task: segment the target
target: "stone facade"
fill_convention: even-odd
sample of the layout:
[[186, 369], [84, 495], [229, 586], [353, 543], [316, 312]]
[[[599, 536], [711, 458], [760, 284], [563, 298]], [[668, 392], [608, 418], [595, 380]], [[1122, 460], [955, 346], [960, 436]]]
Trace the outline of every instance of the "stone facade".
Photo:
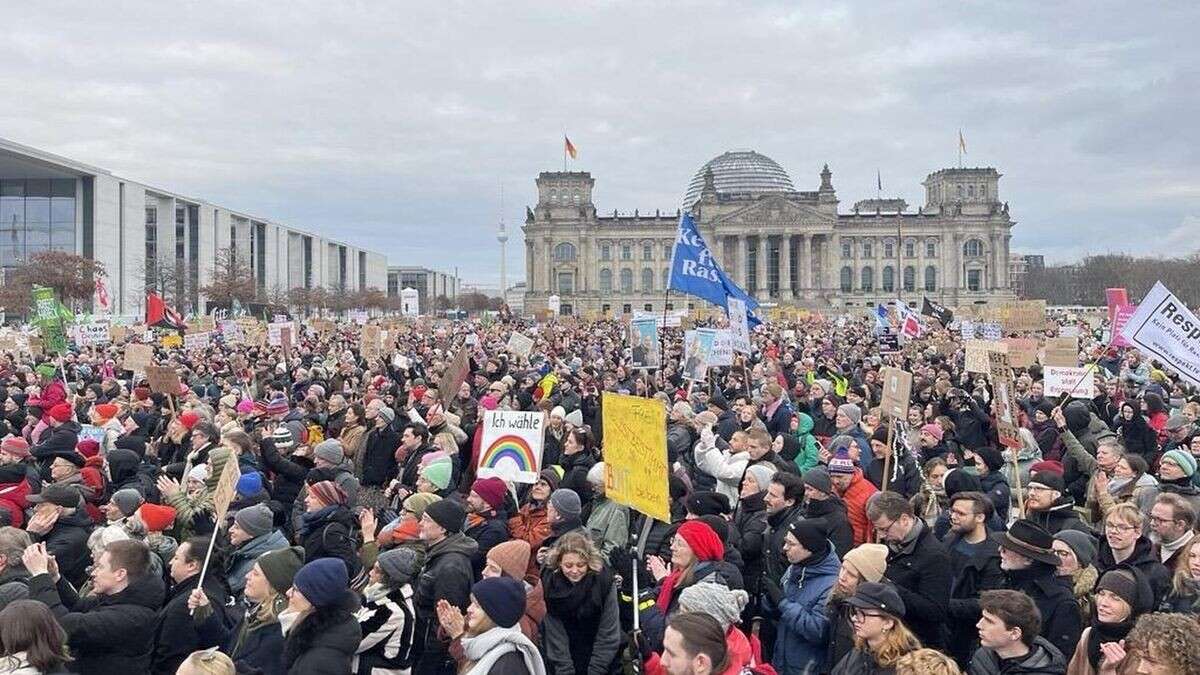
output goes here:
[[[924, 180], [926, 202], [913, 213], [901, 199], [860, 200], [849, 213], [841, 213], [828, 166], [821, 171], [816, 191], [794, 191], [786, 174], [772, 186], [741, 190], [737, 177], [723, 174], [729, 157], [763, 163], [767, 170], [782, 174], [777, 164], [754, 152], [726, 153], [704, 166], [697, 175], [701, 187], [690, 207], [702, 235], [727, 273], [761, 302], [829, 310], [869, 306], [898, 298], [917, 305], [923, 295], [949, 306], [1013, 299], [1008, 256], [1013, 223], [998, 193], [999, 172], [991, 168], [941, 169]], [[703, 300], [673, 294], [665, 301], [671, 254], [679, 213], [599, 215], [592, 200], [594, 180], [588, 172], [544, 172], [537, 177], [538, 203], [528, 210], [523, 230], [526, 250], [526, 312], [545, 308], [550, 294], [559, 294], [563, 313], [654, 311], [702, 305]]]

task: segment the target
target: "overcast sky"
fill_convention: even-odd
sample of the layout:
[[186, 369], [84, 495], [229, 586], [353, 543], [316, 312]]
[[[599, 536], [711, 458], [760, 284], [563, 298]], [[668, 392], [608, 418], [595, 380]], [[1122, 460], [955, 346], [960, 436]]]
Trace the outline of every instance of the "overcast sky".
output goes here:
[[932, 170], [955, 165], [958, 128], [969, 146], [964, 165], [996, 167], [1014, 220], [1013, 249], [1063, 261], [1105, 250], [1172, 255], [1195, 250], [1200, 228], [1200, 58], [1194, 32], [1200, 17], [1196, 3], [1063, 2], [759, 3], [744, 2], [345, 2], [207, 2], [24, 3], [3, 12], [6, 36], [0, 42], [0, 136], [110, 169], [114, 173], [385, 252], [390, 262], [459, 270], [468, 282], [498, 283], [497, 229], [500, 185], [505, 189], [504, 218], [515, 231], [509, 246], [509, 284], [525, 271], [519, 229], [539, 171], [561, 169], [564, 131], [580, 150], [572, 169], [593, 172], [599, 211], [676, 209], [691, 175], [707, 160], [730, 148], [751, 148], [775, 158], [801, 190], [817, 189], [821, 165], [828, 162], [843, 210], [874, 193], [877, 168], [886, 194], [922, 204], [921, 180]]

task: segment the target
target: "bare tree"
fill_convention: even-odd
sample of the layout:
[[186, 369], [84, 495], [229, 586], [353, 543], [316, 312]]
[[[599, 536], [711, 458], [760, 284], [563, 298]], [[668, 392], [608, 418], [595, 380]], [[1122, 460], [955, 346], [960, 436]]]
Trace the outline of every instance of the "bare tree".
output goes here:
[[227, 307], [232, 306], [234, 300], [243, 304], [251, 302], [257, 295], [257, 287], [249, 261], [242, 256], [238, 256], [232, 248], [223, 248], [216, 251], [214, 270], [211, 283], [200, 288], [200, 292], [204, 294], [210, 303]]

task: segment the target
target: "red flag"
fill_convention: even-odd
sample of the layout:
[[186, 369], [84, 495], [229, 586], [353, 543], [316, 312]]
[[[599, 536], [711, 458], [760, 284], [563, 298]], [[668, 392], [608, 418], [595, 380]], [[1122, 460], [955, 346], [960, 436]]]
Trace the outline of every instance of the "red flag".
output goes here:
[[147, 293], [145, 322], [147, 326], [159, 327], [182, 331], [187, 327], [180, 314], [168, 306], [160, 296], [154, 293]]
[[110, 309], [108, 292], [102, 277], [96, 277], [95, 282], [95, 294], [98, 306], [101, 311], [107, 313]]
[[565, 152], [573, 159], [577, 159], [577, 151], [575, 147], [571, 142], [568, 137], [564, 136], [565, 146]]

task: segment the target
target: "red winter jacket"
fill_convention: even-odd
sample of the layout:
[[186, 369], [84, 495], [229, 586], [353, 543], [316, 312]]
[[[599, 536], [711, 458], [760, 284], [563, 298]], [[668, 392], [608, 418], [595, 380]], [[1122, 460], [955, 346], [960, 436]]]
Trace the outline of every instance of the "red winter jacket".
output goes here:
[[877, 488], [863, 476], [861, 469], [856, 468], [852, 481], [845, 491], [839, 494], [846, 506], [848, 519], [852, 527], [853, 535], [853, 542], [855, 546], [870, 542], [873, 526], [866, 514], [866, 505], [871, 496], [878, 492]]
[[27, 479], [23, 479], [18, 482], [0, 484], [0, 507], [9, 511], [12, 527], [22, 528], [24, 523], [24, 510], [29, 507], [27, 498], [32, 491]]

